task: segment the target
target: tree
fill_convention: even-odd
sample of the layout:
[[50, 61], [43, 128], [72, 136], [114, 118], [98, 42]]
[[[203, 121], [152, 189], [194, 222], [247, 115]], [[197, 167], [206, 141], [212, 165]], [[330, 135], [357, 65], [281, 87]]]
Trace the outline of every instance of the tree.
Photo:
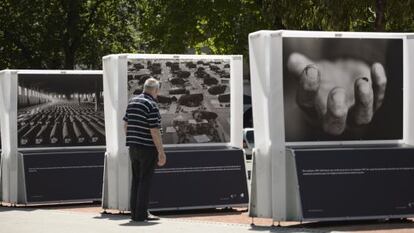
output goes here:
[[407, 0], [405, 1], [397, 1], [387, 2], [386, 6], [384, 10], [384, 18], [386, 19], [386, 23], [384, 25], [385, 31], [409, 32], [414, 31], [414, 0]]
[[157, 53], [185, 53], [189, 51], [201, 53], [203, 49], [208, 48], [208, 53], [219, 54], [247, 54], [248, 36], [249, 33], [264, 28], [265, 24], [262, 15], [260, 6], [256, 0], [222, 0], [218, 1], [210, 0], [142, 0], [140, 3], [139, 29], [143, 47], [146, 52]]
[[375, 10], [376, 14], [375, 21], [375, 30], [378, 31], [384, 31], [385, 27], [385, 23], [384, 25], [385, 19], [385, 4], [386, 0], [376, 0], [375, 3]]
[[385, 31], [389, 32], [408, 31], [414, 31], [413, 21], [414, 17], [414, 0], [400, 1], [374, 0], [345, 0], [341, 1], [319, 0], [308, 0], [298, 1], [286, 0], [282, 1], [276, 0], [263, 0], [262, 9], [266, 21], [270, 23], [272, 29], [287, 29], [310, 30], [341, 31]]
[[401, 1], [379, 0], [345, 0], [341, 1], [323, 0], [150, 0], [52, 0], [48, 1], [38, 0], [1, 0], [0, 5], [0, 68], [43, 68], [54, 69], [91, 68], [100, 69], [102, 56], [113, 53], [137, 52], [156, 53], [200, 53], [225, 54], [242, 54], [248, 57], [248, 34], [257, 30], [272, 29], [314, 30], [337, 31], [414, 31], [414, 0]]
[[132, 52], [137, 51], [138, 44], [137, 33], [137, 2], [130, 0], [53, 0], [49, 1], [35, 0], [3, 0], [0, 4], [0, 36], [0, 68], [25, 68], [72, 69], [76, 66], [87, 68], [100, 68], [101, 57], [109, 53]]

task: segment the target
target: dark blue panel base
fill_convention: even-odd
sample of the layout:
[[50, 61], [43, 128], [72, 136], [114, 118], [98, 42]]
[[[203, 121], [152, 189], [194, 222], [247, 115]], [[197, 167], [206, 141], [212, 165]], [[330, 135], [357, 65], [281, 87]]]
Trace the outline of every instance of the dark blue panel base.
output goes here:
[[27, 204], [34, 203], [42, 203], [53, 202], [60, 203], [81, 201], [90, 200], [101, 200], [102, 196], [103, 173], [105, 149], [96, 149], [94, 150], [76, 150], [36, 151], [28, 151], [22, 152], [23, 156], [24, 176], [25, 180], [26, 198]]
[[400, 216], [414, 216], [414, 148], [407, 146], [395, 146], [397, 147], [365, 148], [354, 148], [294, 149], [303, 219], [307, 220], [316, 219], [347, 219], [388, 218]]
[[203, 148], [166, 148], [167, 159], [167, 163], [165, 167], [156, 169], [151, 192], [150, 209], [177, 209], [207, 207], [227, 206], [238, 205], [247, 205], [249, 200], [243, 151], [239, 149], [224, 147], [217, 147]]

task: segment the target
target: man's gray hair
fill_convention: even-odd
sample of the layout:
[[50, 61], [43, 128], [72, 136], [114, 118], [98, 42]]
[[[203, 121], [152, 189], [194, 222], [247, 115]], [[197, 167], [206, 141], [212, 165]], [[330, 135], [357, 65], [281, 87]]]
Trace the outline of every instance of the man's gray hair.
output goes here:
[[160, 87], [160, 84], [158, 80], [154, 78], [149, 78], [145, 81], [144, 86], [144, 92], [147, 91], [151, 91], [157, 89], [161, 88]]

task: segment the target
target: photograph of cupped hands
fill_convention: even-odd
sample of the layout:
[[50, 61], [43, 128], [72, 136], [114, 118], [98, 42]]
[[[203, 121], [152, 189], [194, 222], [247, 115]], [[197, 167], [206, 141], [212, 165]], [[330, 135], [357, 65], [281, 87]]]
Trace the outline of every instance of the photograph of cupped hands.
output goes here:
[[358, 140], [387, 140], [398, 139], [402, 137], [402, 86], [403, 82], [402, 41], [393, 39], [366, 39], [310, 38], [284, 38], [284, 100], [286, 141], [303, 141]]

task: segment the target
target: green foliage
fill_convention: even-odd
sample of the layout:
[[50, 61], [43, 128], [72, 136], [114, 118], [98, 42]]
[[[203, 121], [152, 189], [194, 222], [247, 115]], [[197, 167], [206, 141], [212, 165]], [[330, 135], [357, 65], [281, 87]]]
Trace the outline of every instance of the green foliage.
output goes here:
[[410, 0], [400, 1], [396, 0], [387, 2], [387, 6], [386, 8], [385, 15], [387, 22], [385, 28], [386, 31], [409, 32], [414, 32], [414, 1]]
[[248, 33], [265, 27], [260, 5], [254, 0], [161, 0], [141, 0], [139, 22], [143, 49], [147, 52], [156, 53], [179, 53], [192, 52], [201, 53], [204, 48], [209, 48], [207, 52], [215, 54], [244, 53], [247, 49], [247, 37]]
[[[313, 30], [336, 31], [372, 31], [375, 17], [374, 7], [375, 7], [374, 1], [370, 0], [344, 0], [340, 1], [328, 0], [286, 1], [264, 0], [265, 15], [268, 17], [268, 21], [272, 23], [272, 27], [285, 29], [300, 30]], [[275, 11], [275, 14], [270, 13]]]
[[109, 53], [132, 52], [137, 51], [137, 5], [136, 1], [122, 0], [53, 0], [49, 1], [39, 0], [2, 0], [0, 4], [0, 68], [24, 68], [73, 69], [77, 64], [87, 68], [99, 69], [101, 65], [101, 57]]
[[353, 31], [414, 31], [414, 0], [399, 1], [395, 0], [222, 0], [66, 0], [1, 0], [0, 5], [0, 68], [40, 68], [57, 69], [88, 68], [101, 69], [101, 56], [113, 53], [143, 52], [148, 53], [181, 53], [248, 54], [248, 34], [258, 30], [271, 29]]

